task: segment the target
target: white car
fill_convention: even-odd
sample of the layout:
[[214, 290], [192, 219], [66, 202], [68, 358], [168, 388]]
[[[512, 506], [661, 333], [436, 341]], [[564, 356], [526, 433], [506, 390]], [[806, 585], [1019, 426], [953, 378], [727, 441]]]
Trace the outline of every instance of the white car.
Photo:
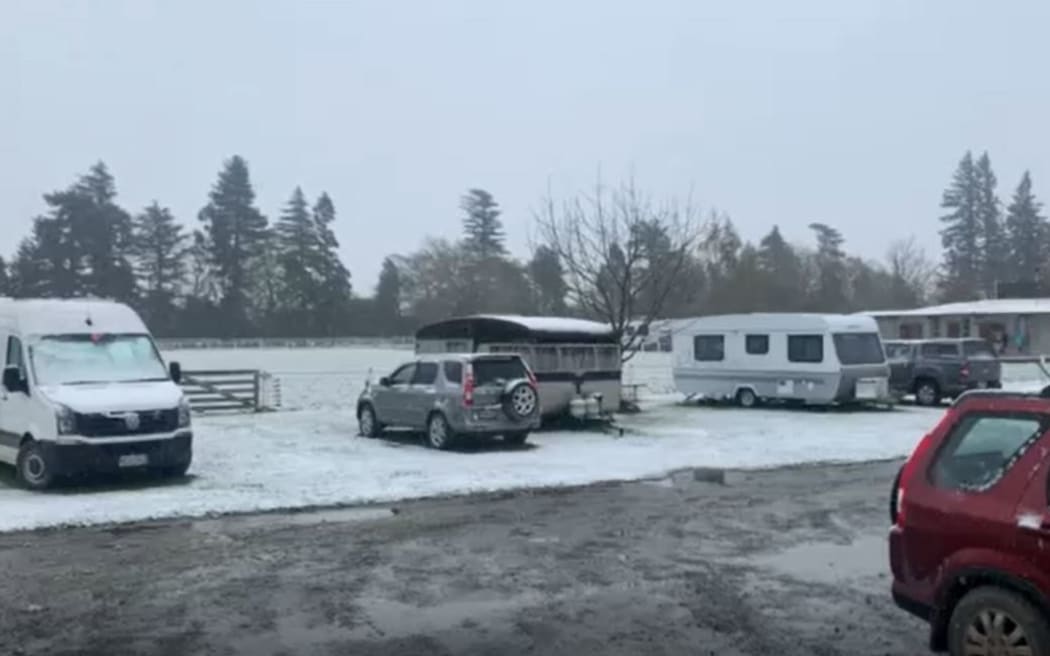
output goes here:
[[4, 363], [0, 393], [0, 461], [15, 465], [19, 482], [30, 489], [46, 489], [58, 478], [80, 473], [148, 468], [167, 475], [184, 476], [193, 458], [190, 407], [178, 383], [182, 375], [178, 362], [166, 367], [143, 320], [128, 306], [115, 302], [76, 300], [22, 300], [0, 299], [0, 346]]

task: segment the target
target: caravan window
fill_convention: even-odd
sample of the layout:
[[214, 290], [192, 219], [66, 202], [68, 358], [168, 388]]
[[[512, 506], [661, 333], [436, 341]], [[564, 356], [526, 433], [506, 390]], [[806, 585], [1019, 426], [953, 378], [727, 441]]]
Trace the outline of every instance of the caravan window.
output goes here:
[[818, 363], [823, 362], [823, 344], [824, 340], [823, 335], [788, 335], [788, 360], [791, 362]]
[[528, 361], [533, 370], [537, 372], [554, 372], [560, 370], [559, 363], [558, 347], [554, 346], [535, 346], [532, 358]]
[[722, 361], [724, 358], [724, 335], [698, 335], [694, 337], [694, 359], [697, 361]]
[[873, 364], [882, 364], [885, 360], [879, 336], [874, 333], [840, 333], [833, 336], [836, 353], [841, 364], [846, 365]]
[[596, 346], [598, 361], [598, 369], [604, 371], [614, 371], [620, 369], [620, 356], [619, 349], [615, 346]]
[[769, 335], [746, 335], [745, 342], [746, 354], [763, 355], [769, 352]]

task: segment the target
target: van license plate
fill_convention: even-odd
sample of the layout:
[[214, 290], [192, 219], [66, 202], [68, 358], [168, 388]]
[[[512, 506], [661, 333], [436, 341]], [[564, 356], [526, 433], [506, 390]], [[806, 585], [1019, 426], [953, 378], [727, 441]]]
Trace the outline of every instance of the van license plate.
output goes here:
[[122, 468], [141, 467], [148, 464], [148, 454], [129, 454], [120, 456], [118, 460], [118, 466]]

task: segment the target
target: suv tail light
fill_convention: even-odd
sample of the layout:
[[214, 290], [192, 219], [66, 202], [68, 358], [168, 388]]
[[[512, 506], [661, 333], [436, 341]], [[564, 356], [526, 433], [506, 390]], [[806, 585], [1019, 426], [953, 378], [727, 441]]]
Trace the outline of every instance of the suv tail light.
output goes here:
[[926, 434], [920, 441], [909, 458], [901, 469], [898, 486], [893, 492], [896, 496], [896, 516], [893, 523], [898, 526], [903, 526], [905, 518], [905, 506], [904, 502], [906, 490], [914, 474], [919, 462], [923, 460], [924, 456], [933, 446], [935, 430]]
[[534, 373], [531, 369], [526, 366], [525, 369], [527, 377], [529, 383], [534, 389], [538, 389], [538, 383], [536, 377]]
[[474, 398], [475, 379], [473, 369], [471, 365], [467, 363], [464, 370], [463, 387], [463, 400], [464, 406], [472, 406]]

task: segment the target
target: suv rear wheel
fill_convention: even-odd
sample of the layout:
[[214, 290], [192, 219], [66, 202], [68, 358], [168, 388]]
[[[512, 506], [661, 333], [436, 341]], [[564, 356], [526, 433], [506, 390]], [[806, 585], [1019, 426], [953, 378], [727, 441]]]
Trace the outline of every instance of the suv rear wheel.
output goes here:
[[987, 586], [977, 588], [967, 593], [958, 603], [952, 613], [948, 629], [949, 652], [953, 656], [1035, 656], [1050, 653], [1050, 632], [1043, 617], [1029, 602], [1019, 595], [1003, 588]]
[[444, 415], [439, 412], [434, 412], [428, 420], [426, 438], [427, 444], [434, 449], [442, 450], [446, 450], [450, 448], [454, 441], [454, 435]]

